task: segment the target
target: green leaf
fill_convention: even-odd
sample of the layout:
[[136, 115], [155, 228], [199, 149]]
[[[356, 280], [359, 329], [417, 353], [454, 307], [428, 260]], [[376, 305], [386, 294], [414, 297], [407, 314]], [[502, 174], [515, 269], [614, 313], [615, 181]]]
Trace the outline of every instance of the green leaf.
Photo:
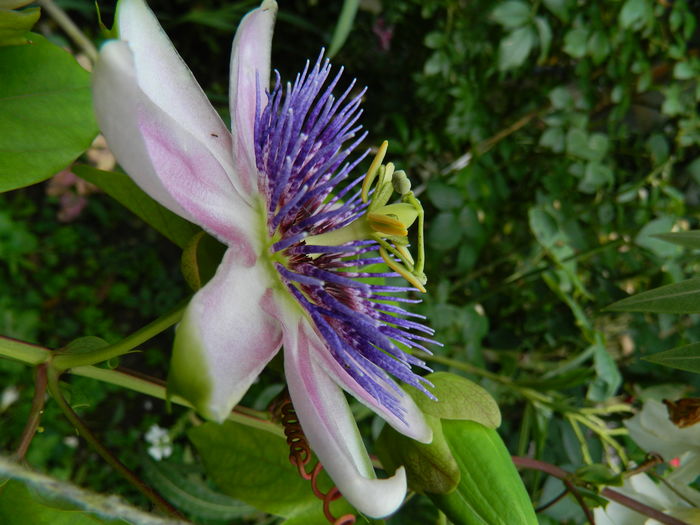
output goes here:
[[45, 180], [63, 169], [89, 147], [98, 130], [93, 114], [90, 85], [90, 74], [81, 67], [70, 54], [38, 35], [30, 34], [31, 45], [0, 47], [0, 149], [2, 156], [0, 167], [0, 191], [6, 191], [30, 185]]
[[594, 346], [594, 366], [596, 374], [595, 379], [590, 383], [586, 398], [596, 402], [602, 402], [614, 396], [622, 383], [622, 377], [614, 360], [607, 350], [602, 340], [598, 340]]
[[563, 86], [559, 86], [549, 91], [549, 98], [551, 103], [554, 108], [559, 109], [569, 109], [573, 105], [574, 101], [573, 97], [569, 89]]
[[55, 355], [70, 354], [81, 354], [90, 353], [105, 347], [109, 346], [109, 343], [103, 339], [95, 336], [84, 336], [71, 341], [68, 345], [54, 352]]
[[700, 249], [700, 230], [690, 230], [692, 231], [660, 233], [654, 234], [651, 236], [674, 244], [693, 249]]
[[695, 77], [698, 73], [697, 67], [694, 68], [695, 64], [688, 62], [679, 62], [674, 65], [673, 74], [674, 78], [681, 80], [687, 80]]
[[0, 46], [22, 45], [28, 42], [26, 33], [31, 29], [40, 17], [40, 9], [37, 7], [29, 8], [19, 11], [15, 11], [5, 7], [4, 5], [0, 5]]
[[501, 423], [500, 411], [496, 402], [490, 394], [481, 386], [461, 376], [446, 372], [435, 372], [425, 377], [435, 385], [431, 391], [439, 401], [435, 402], [416, 390], [410, 390], [412, 396], [421, 410], [426, 414], [443, 419], [468, 420], [476, 421], [489, 428], [496, 429]]
[[360, 2], [359, 0], [344, 0], [340, 15], [332, 36], [327, 54], [328, 58], [334, 57], [342, 47], [350, 33]]
[[507, 29], [513, 29], [521, 26], [527, 23], [531, 15], [531, 6], [523, 2], [516, 0], [508, 0], [497, 6], [491, 13], [491, 19], [502, 26]]
[[375, 449], [384, 469], [388, 472], [394, 472], [401, 466], [405, 467], [407, 475], [408, 484], [411, 489], [418, 492], [429, 492], [437, 494], [445, 494], [453, 491], [457, 486], [460, 480], [461, 474], [458, 466], [443, 435], [442, 424], [439, 418], [429, 415], [425, 415], [426, 421], [433, 431], [433, 441], [429, 444], [424, 444], [407, 437], [386, 425], [377, 439]]
[[531, 26], [525, 26], [514, 30], [505, 38], [499, 44], [498, 67], [500, 71], [505, 71], [516, 68], [523, 64], [535, 43], [535, 33]]
[[566, 33], [564, 40], [564, 44], [563, 51], [575, 58], [583, 58], [585, 55], [587, 50], [588, 30], [583, 28], [573, 28]]
[[700, 373], [700, 343], [692, 343], [694, 344], [685, 345], [644, 357], [643, 359], [647, 361], [665, 366], [695, 373]]
[[184, 522], [170, 518], [166, 519], [146, 513], [126, 504], [115, 495], [105, 496], [87, 491], [76, 486], [29, 470], [0, 456], [0, 522], [4, 525], [83, 525], [112, 524], [169, 525], [184, 524]]
[[528, 495], [521, 479], [502, 440], [496, 431], [472, 421], [455, 421], [443, 420], [443, 432], [461, 471], [460, 481], [455, 491], [449, 494], [428, 494], [439, 509], [456, 525], [536, 525], [538, 522]]
[[568, 22], [569, 16], [570, 0], [543, 0], [544, 5], [557, 17], [564, 22]]
[[610, 167], [595, 161], [587, 162], [583, 179], [579, 182], [578, 189], [584, 193], [594, 193], [599, 189], [607, 185], [611, 185], [613, 183], [614, 179], [613, 173]]
[[700, 278], [693, 278], [683, 281], [667, 285], [632, 296], [617, 302], [607, 307], [606, 310], [613, 311], [647, 312], [666, 313], [700, 313]]
[[605, 60], [610, 52], [610, 43], [608, 38], [603, 31], [597, 30], [590, 37], [587, 44], [588, 52], [596, 65], [599, 64]]
[[[306, 524], [327, 523], [322, 513], [322, 502], [313, 495], [309, 481], [303, 479], [289, 461], [289, 448], [284, 437], [228, 421], [222, 424], [206, 423], [190, 430], [188, 435], [202, 459], [207, 473], [224, 494], [243, 501], [265, 512], [289, 518], [308, 514]], [[325, 491], [332, 485], [324, 471], [319, 483]], [[339, 507], [347, 510], [335, 512], [339, 515], [351, 508], [345, 501], [334, 503], [333, 511]]]
[[677, 219], [672, 216], [664, 216], [653, 220], [644, 225], [636, 236], [634, 240], [636, 244], [649, 250], [659, 257], [675, 257], [681, 254], [682, 249], [657, 238], [658, 234], [668, 233], [673, 227]]
[[175, 465], [165, 461], [156, 462], [144, 455], [143, 460], [145, 477], [162, 496], [177, 508], [196, 518], [211, 520], [228, 521], [256, 513], [255, 509], [237, 500], [212, 490], [207, 484], [198, 478], [192, 476], [191, 468], [184, 465]]
[[178, 246], [184, 248], [193, 236], [201, 229], [175, 214], [158, 203], [145, 193], [125, 174], [99, 170], [90, 166], [80, 165], [73, 168], [75, 174], [96, 185]]
[[459, 208], [464, 205], [464, 200], [457, 189], [441, 182], [432, 182], [428, 185], [427, 192], [428, 197], [435, 207], [441, 210], [449, 210]]
[[448, 250], [457, 246], [462, 238], [462, 232], [459, 223], [458, 217], [455, 212], [443, 212], [435, 216], [431, 222], [427, 237], [429, 245], [437, 250]]
[[548, 55], [551, 44], [552, 36], [551, 28], [546, 18], [537, 15], [534, 20], [536, 28], [538, 33], [540, 53], [539, 52], [538, 63], [540, 64], [544, 63]]
[[619, 20], [621, 27], [628, 29], [637, 29], [641, 27], [651, 14], [651, 7], [646, 0], [627, 0], [620, 11]]
[[607, 465], [601, 464], [591, 464], [582, 466], [575, 471], [575, 476], [578, 481], [599, 486], [607, 485], [606, 486], [623, 486], [623, 479], [622, 474], [612, 472]]
[[548, 249], [552, 248], [555, 244], [564, 238], [555, 219], [549, 212], [542, 208], [536, 207], [530, 209], [528, 213], [530, 227], [538, 241], [542, 246]]

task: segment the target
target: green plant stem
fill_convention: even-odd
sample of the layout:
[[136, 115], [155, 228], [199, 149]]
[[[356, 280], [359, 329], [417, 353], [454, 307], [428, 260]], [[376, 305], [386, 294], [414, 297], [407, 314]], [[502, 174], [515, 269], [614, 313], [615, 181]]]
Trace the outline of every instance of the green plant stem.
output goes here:
[[59, 6], [54, 3], [53, 0], [38, 0], [39, 4], [65, 33], [84, 51], [93, 64], [96, 62], [98, 55], [97, 49], [91, 41]]
[[76, 367], [96, 364], [117, 357], [126, 353], [164, 331], [178, 322], [182, 317], [186, 305], [182, 305], [169, 313], [159, 318], [115, 344], [88, 353], [80, 354], [63, 354], [57, 353], [53, 359], [52, 366], [58, 370], [61, 371]]
[[36, 367], [35, 374], [35, 389], [30, 413], [21, 436], [19, 445], [15, 455], [17, 460], [22, 461], [26, 454], [39, 425], [45, 402], [47, 386], [47, 365], [44, 362]]
[[6, 357], [31, 365], [38, 365], [46, 362], [50, 360], [52, 353], [49, 349], [28, 343], [16, 340], [11, 338], [0, 336], [0, 357]]
[[[87, 377], [132, 390], [163, 400], [168, 400], [165, 384], [160, 380], [122, 369], [115, 370], [87, 365], [79, 366], [69, 363], [73, 367], [68, 371], [75, 375]], [[178, 321], [177, 313], [181, 316], [182, 309], [178, 309], [135, 333], [119, 343], [90, 354], [70, 356], [56, 356], [52, 364], [61, 359], [64, 365], [67, 357], [81, 358], [89, 362], [98, 362], [124, 353], [126, 348], [132, 343], [136, 345], [149, 338], [148, 334], [154, 326], [159, 325], [164, 329]], [[50, 361], [53, 353], [49, 349], [0, 336], [0, 357], [7, 357], [29, 365], [38, 365]], [[262, 430], [284, 437], [284, 433], [281, 427], [270, 420], [266, 413], [238, 406], [230, 415], [228, 419], [238, 423]], [[170, 402], [193, 409], [191, 404], [179, 396], [171, 396]], [[110, 355], [104, 356], [108, 350]], [[125, 341], [131, 341], [128, 345]]]
[[[71, 369], [70, 373], [80, 376], [94, 379], [142, 393], [162, 400], [168, 400], [167, 392], [164, 383], [157, 379], [124, 369], [109, 369], [90, 366], [84, 366]], [[229, 420], [254, 428], [262, 430], [284, 437], [283, 429], [277, 424], [271, 421], [265, 413], [242, 407], [238, 407], [228, 416]], [[189, 408], [193, 408], [189, 402], [180, 396], [172, 395], [168, 401]]]
[[180, 513], [158, 494], [141, 480], [104, 446], [82, 421], [65, 400], [60, 390], [59, 379], [59, 373], [56, 369], [48, 368], [48, 389], [66, 417], [81, 435], [105, 461], [117, 471], [145, 496], [157, 507], [169, 515], [181, 519], [185, 519]]

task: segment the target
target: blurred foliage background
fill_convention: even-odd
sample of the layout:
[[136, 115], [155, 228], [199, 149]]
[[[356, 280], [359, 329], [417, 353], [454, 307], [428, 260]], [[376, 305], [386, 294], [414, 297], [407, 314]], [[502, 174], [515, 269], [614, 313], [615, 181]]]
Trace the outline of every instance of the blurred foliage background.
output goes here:
[[[620, 421], [643, 400], [691, 392], [698, 387], [698, 376], [643, 362], [643, 356], [700, 339], [698, 315], [607, 314], [605, 306], [630, 294], [693, 276], [699, 270], [697, 255], [652, 237], [657, 233], [697, 228], [700, 201], [699, 36], [696, 0], [505, 0], [361, 0], [347, 39], [332, 60], [367, 89], [363, 124], [369, 131], [366, 147], [390, 140], [389, 159], [407, 171], [426, 209], [428, 293], [420, 307], [444, 345], [430, 362], [434, 369], [458, 372], [484, 385], [499, 400], [505, 421], [500, 430], [513, 454], [532, 456], [571, 470], [597, 462], [619, 470], [645, 457], [620, 431]], [[90, 194], [78, 216], [58, 217], [67, 204], [44, 184], [0, 195], [0, 334], [57, 348], [82, 335], [95, 335], [113, 343], [170, 309], [189, 295], [179, 270], [180, 251], [104, 194]], [[172, 462], [187, 465], [192, 453], [183, 432], [191, 416], [182, 409], [166, 414], [161, 403], [76, 376], [71, 381], [71, 401], [108, 446], [123, 451], [122, 461], [138, 470], [149, 443], [143, 437], [154, 423], [169, 430], [173, 443]], [[153, 10], [217, 108], [227, 118], [228, 61], [233, 33], [240, 19], [256, 2], [151, 0]], [[51, 402], [27, 458], [31, 465], [98, 491], [119, 493], [138, 503], [141, 497], [73, 437], [71, 428]], [[273, 47], [273, 66], [288, 80], [331, 42], [344, 2], [282, 0]], [[0, 359], [0, 447], [13, 450], [31, 405], [31, 371], [21, 365]], [[148, 343], [143, 353], [123, 357], [121, 364], [161, 378], [166, 376], [170, 340], [164, 336]], [[95, 43], [101, 39], [93, 3], [89, 0], [56, 0]], [[261, 410], [283, 386], [280, 374], [268, 370], [245, 398], [247, 404]], [[546, 504], [562, 490], [557, 481], [529, 470], [523, 475], [535, 505]], [[573, 499], [565, 499], [541, 513], [542, 523], [583, 523], [583, 515]], [[424, 523], [437, 512], [418, 496], [393, 523]], [[79, 54], [49, 16], [44, 15], [35, 29]], [[380, 426], [367, 411], [357, 409], [366, 436], [376, 436]], [[103, 20], [110, 25], [114, 4], [99, 2]], [[232, 523], [231, 519], [204, 517], [186, 508], [201, 523]]]

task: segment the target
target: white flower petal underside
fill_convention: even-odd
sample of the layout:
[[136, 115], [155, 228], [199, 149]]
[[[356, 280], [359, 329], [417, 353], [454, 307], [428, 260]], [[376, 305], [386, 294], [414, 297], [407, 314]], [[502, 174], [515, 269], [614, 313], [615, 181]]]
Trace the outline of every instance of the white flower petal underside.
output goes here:
[[119, 41], [110, 41], [104, 45], [93, 75], [93, 96], [97, 120], [110, 147], [119, 162], [135, 182], [152, 197], [172, 211], [201, 226], [227, 244], [237, 246], [241, 255], [247, 264], [254, 264], [256, 257], [256, 237], [251, 235], [257, 228], [257, 219], [255, 211], [244, 203], [234, 188], [224, 169], [209, 149], [152, 101], [140, 88], [134, 70], [133, 55], [127, 43]]
[[153, 13], [142, 0], [119, 0], [116, 19], [120, 40], [128, 42], [134, 56], [134, 65], [137, 81], [142, 91], [158, 106], [209, 149], [223, 167], [231, 179], [235, 179], [231, 137], [229, 131], [219, 115], [213, 107], [186, 64], [179, 55]]
[[406, 474], [402, 466], [392, 477], [385, 479], [376, 479], [374, 471], [353, 416], [343, 392], [311, 356], [312, 350], [309, 338], [307, 321], [302, 319], [295, 330], [285, 327], [284, 341], [285, 373], [292, 402], [309, 444], [344, 497], [359, 511], [369, 516], [377, 518], [387, 516], [398, 509], [406, 494]]
[[263, 311], [261, 304], [268, 288], [271, 284], [269, 275], [263, 265], [241, 266], [233, 249], [228, 249], [214, 277], [193, 297], [177, 329], [168, 381], [169, 390], [188, 399], [203, 416], [219, 422], [224, 420], [279, 349], [282, 338], [282, 330], [278, 321]]
[[266, 103], [265, 90], [267, 90], [270, 77], [271, 45], [277, 6], [275, 0], [265, 0], [260, 7], [247, 14], [240, 23], [233, 42], [230, 66], [230, 75], [229, 98], [232, 126], [234, 162], [238, 176], [235, 183], [240, 183], [239, 192], [247, 194], [257, 191], [257, 174], [254, 144], [254, 127], [256, 112], [256, 100], [259, 99], [262, 110]]

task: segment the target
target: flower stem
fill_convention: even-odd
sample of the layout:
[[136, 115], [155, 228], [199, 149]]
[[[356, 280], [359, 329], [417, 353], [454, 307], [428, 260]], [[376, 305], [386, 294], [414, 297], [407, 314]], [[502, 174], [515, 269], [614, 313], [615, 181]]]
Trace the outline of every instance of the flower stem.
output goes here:
[[93, 64], [97, 61], [98, 54], [97, 50], [92, 42], [69, 17], [64, 10], [54, 3], [53, 0], [38, 0], [39, 5], [43, 8], [56, 23], [78, 46], [82, 48], [85, 53]]
[[[168, 400], [166, 389], [165, 384], [159, 380], [124, 368], [112, 369], [101, 368], [92, 366], [82, 366], [70, 370], [71, 374], [87, 377], [142, 393], [163, 400]], [[281, 427], [267, 418], [266, 414], [243, 407], [238, 407], [229, 415], [228, 419], [244, 425], [262, 430], [284, 437], [284, 433]], [[173, 395], [168, 399], [172, 403], [191, 408], [193, 407], [188, 401], [178, 395]]]
[[117, 471], [133, 485], [157, 507], [169, 515], [181, 519], [185, 519], [181, 514], [157, 493], [142, 481], [102, 444], [83, 422], [66, 401], [61, 392], [58, 379], [60, 373], [52, 368], [48, 368], [48, 389], [66, 417], [81, 435], [105, 461]]
[[45, 401], [47, 385], [47, 365], [44, 362], [36, 367], [35, 375], [35, 389], [30, 414], [23, 431], [18, 448], [15, 454], [17, 460], [22, 461], [26, 454], [39, 425]]
[[91, 365], [105, 361], [124, 354], [164, 331], [178, 322], [182, 317], [186, 305], [181, 305], [169, 313], [159, 318], [115, 344], [88, 353], [64, 354], [56, 355], [53, 360], [52, 364], [55, 369], [62, 371], [75, 367]]
[[39, 346], [17, 340], [7, 337], [0, 336], [0, 357], [6, 357], [31, 365], [38, 365], [46, 362], [50, 360], [52, 354], [50, 350]]

